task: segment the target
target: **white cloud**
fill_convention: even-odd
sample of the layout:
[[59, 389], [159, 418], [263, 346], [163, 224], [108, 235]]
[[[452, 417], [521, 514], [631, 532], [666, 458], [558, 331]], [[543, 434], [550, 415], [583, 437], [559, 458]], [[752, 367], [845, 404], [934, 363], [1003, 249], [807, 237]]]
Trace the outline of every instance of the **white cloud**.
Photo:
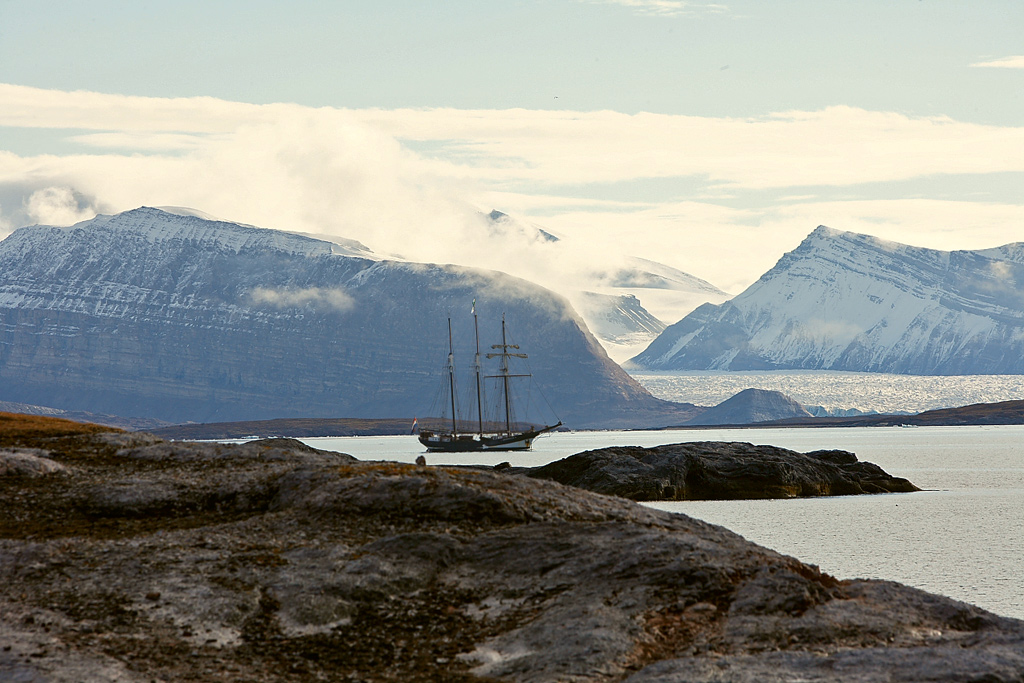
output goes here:
[[[74, 139], [99, 148], [204, 155], [205, 151], [226, 148], [262, 131], [288, 137], [308, 153], [340, 156], [333, 164], [352, 159], [350, 130], [372, 145], [383, 145], [386, 159], [404, 154], [403, 165], [412, 175], [491, 185], [612, 183], [643, 178], [702, 177], [727, 186], [759, 189], [807, 186], [839, 186], [913, 178], [927, 175], [1024, 171], [1024, 127], [978, 125], [940, 117], [917, 117], [838, 106], [811, 112], [793, 111], [752, 118], [703, 117], [636, 113], [521, 110], [362, 110], [316, 109], [287, 104], [251, 105], [206, 98], [167, 99], [50, 91], [0, 84], [0, 125], [81, 129]], [[438, 151], [427, 157], [403, 151], [396, 140], [429, 142]], [[320, 145], [307, 136], [327, 134]]]
[[972, 63], [970, 67], [1024, 69], [1024, 55], [1014, 55], [980, 62]]
[[684, 0], [577, 0], [592, 4], [610, 4], [621, 5], [633, 9], [639, 13], [643, 14], [661, 16], [675, 16], [712, 13], [724, 13], [728, 11], [727, 6], [715, 3], [697, 3]]
[[[749, 118], [720, 118], [607, 112], [427, 110], [344, 110], [283, 104], [255, 105], [204, 98], [170, 99], [51, 91], [0, 84], [0, 125], [73, 130], [81, 152], [24, 156], [0, 150], [0, 227], [35, 222], [66, 224], [98, 212], [122, 211], [140, 206], [187, 206], [230, 220], [267, 227], [355, 238], [380, 254], [399, 254], [416, 261], [450, 262], [500, 269], [561, 289], [593, 268], [614, 265], [626, 253], [669, 264], [735, 293], [750, 283], [819, 224], [934, 248], [983, 248], [1020, 239], [1024, 204], [916, 200], [812, 201], [803, 186], [839, 187], [947, 174], [1024, 173], [1024, 127], [982, 125], [843, 107]], [[492, 234], [479, 211], [494, 208], [534, 220], [566, 240], [538, 247], [509, 234]], [[651, 178], [700, 178], [698, 191], [665, 192], [642, 203], [614, 199], [602, 186]], [[774, 197], [759, 207], [723, 207], [723, 195], [743, 191]], [[414, 153], [420, 143], [432, 153]]]
[[50, 186], [34, 191], [24, 202], [24, 211], [32, 222], [46, 225], [67, 226], [93, 217], [96, 212], [94, 208], [83, 200], [71, 187]]
[[356, 112], [364, 122], [378, 126], [399, 139], [445, 141], [454, 158], [467, 149], [474, 154], [469, 162], [452, 166], [451, 172], [492, 182], [529, 182], [549, 184], [611, 183], [629, 179], [705, 176], [711, 181], [746, 188], [779, 188], [810, 185], [842, 186], [870, 182], [900, 180], [939, 173], [983, 173], [1024, 170], [1024, 128], [968, 124], [943, 117], [917, 117], [838, 106], [814, 112], [787, 112], [759, 118], [715, 118], [642, 113], [631, 115], [614, 112], [406, 110]]

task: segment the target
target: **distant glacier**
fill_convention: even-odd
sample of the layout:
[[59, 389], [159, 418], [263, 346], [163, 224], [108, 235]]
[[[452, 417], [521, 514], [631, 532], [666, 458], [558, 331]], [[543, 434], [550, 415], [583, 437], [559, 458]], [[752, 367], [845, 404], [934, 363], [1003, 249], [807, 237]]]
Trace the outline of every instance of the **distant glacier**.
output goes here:
[[780, 391], [808, 408], [820, 406], [835, 414], [847, 411], [890, 413], [915, 413], [933, 409], [1021, 399], [1024, 377], [1017, 375], [985, 375], [929, 376], [827, 371], [732, 371], [649, 372], [632, 371], [631, 375], [656, 397], [666, 400], [691, 402], [697, 405], [710, 406], [718, 404], [746, 388], [756, 388]]

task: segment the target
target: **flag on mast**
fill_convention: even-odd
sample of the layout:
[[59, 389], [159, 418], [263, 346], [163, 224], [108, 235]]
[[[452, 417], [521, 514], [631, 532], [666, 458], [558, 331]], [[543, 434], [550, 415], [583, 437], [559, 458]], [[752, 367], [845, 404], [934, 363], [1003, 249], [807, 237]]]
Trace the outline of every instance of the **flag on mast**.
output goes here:
[[418, 418], [414, 417], [410, 433], [415, 433], [417, 426], [417, 419]]
[[475, 309], [476, 305], [476, 300], [474, 297], [472, 304], [472, 314], [475, 315], [476, 313]]

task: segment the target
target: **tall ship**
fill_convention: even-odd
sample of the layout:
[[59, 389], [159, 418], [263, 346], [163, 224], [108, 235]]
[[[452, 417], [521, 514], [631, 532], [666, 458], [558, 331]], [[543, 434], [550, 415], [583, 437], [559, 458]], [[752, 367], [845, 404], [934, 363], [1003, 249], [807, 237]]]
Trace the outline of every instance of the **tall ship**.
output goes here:
[[[515, 420], [511, 382], [516, 379], [529, 378], [530, 374], [514, 373], [510, 372], [510, 358], [527, 359], [527, 354], [520, 352], [519, 346], [508, 342], [505, 319], [503, 314], [501, 344], [491, 345], [492, 352], [486, 354], [487, 359], [499, 358], [498, 375], [482, 375], [478, 317], [474, 301], [473, 311], [476, 352], [474, 358], [476, 430], [459, 429], [458, 411], [456, 404], [456, 372], [451, 320], [448, 320], [449, 351], [447, 369], [447, 407], [451, 412], [451, 423], [447, 429], [419, 431], [418, 440], [430, 451], [457, 452], [486, 451], [511, 451], [530, 450], [536, 437], [561, 427], [562, 421], [538, 427], [531, 425], [524, 427]], [[501, 396], [501, 414], [498, 420], [485, 421], [483, 414], [483, 398], [482, 379], [498, 379]]]

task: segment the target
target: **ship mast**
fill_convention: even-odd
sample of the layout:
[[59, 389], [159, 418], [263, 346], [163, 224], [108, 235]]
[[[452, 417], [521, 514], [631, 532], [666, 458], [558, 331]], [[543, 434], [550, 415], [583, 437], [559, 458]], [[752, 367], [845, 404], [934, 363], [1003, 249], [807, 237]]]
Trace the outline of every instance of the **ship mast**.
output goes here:
[[501, 378], [503, 382], [505, 418], [506, 428], [505, 433], [511, 435], [511, 408], [509, 388], [509, 379], [513, 377], [526, 377], [530, 375], [520, 374], [509, 374], [509, 358], [513, 357], [526, 359], [528, 355], [524, 353], [510, 353], [509, 349], [519, 350], [519, 346], [508, 344], [506, 336], [505, 316], [503, 313], [502, 322], [502, 343], [498, 345], [492, 345], [491, 349], [502, 349], [497, 353], [487, 353], [486, 358], [500, 357], [500, 373], [497, 377]]
[[473, 311], [475, 331], [476, 351], [474, 361], [476, 384], [478, 416], [478, 434], [482, 437], [483, 433], [482, 424], [482, 403], [481, 380], [481, 369], [478, 318], [475, 308], [475, 300], [474, 298], [472, 311]]
[[452, 433], [453, 437], [457, 436], [457, 418], [455, 404], [455, 372], [453, 346], [452, 337], [451, 320], [449, 316], [448, 320], [449, 342], [448, 368], [449, 374], [450, 394], [452, 414]]

